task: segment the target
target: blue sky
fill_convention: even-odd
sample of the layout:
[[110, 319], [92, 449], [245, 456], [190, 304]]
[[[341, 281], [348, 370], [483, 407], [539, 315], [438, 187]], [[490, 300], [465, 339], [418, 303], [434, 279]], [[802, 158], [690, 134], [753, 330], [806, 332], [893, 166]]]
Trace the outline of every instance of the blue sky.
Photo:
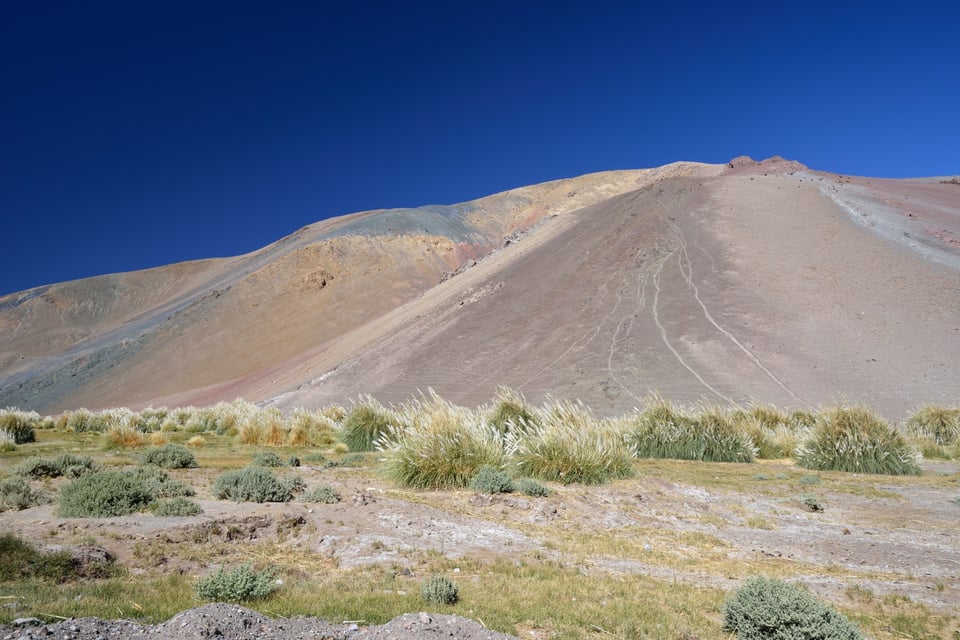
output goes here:
[[252, 251], [321, 218], [367, 209], [458, 202], [517, 186], [607, 169], [652, 167], [680, 159], [722, 163], [744, 152], [759, 159], [776, 153], [818, 169], [863, 175], [905, 177], [960, 174], [960, 2], [910, 2], [887, 8], [881, 3], [712, 3], [563, 2], [321, 2], [0, 2], [0, 213], [5, 241], [0, 256], [0, 294], [64, 280]]

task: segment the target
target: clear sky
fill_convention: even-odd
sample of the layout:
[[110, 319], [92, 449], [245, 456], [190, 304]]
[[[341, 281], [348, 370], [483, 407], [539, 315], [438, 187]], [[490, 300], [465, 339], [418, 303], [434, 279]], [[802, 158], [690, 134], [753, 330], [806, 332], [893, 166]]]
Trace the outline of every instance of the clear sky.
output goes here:
[[4, 243], [0, 256], [0, 294], [80, 277], [249, 252], [325, 217], [367, 209], [455, 203], [514, 187], [601, 170], [651, 167], [678, 160], [724, 162], [741, 153], [761, 159], [777, 153], [821, 170], [886, 177], [960, 174], [960, 2], [663, 2], [468, 1], [344, 2], [76, 2], [0, 0], [0, 213]]

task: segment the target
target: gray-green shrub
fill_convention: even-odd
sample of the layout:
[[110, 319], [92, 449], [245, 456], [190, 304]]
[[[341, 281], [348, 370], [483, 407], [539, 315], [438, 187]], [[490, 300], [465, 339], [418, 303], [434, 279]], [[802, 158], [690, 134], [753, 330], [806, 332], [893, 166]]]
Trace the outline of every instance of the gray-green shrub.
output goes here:
[[315, 503], [334, 504], [340, 502], [341, 498], [340, 494], [331, 487], [327, 485], [319, 485], [305, 492], [299, 499], [304, 502]]
[[516, 485], [517, 489], [521, 494], [533, 497], [547, 497], [550, 493], [550, 489], [539, 482], [530, 478], [521, 478]]
[[862, 636], [855, 624], [830, 606], [818, 600], [803, 588], [774, 578], [754, 577], [747, 580], [726, 602], [724, 608], [724, 629], [736, 633], [738, 640], [863, 640]]
[[157, 516], [163, 517], [170, 516], [191, 516], [201, 514], [203, 511], [199, 504], [185, 497], [180, 496], [176, 497], [158, 500], [153, 504], [153, 513]]
[[446, 577], [441, 575], [436, 575], [428, 578], [421, 583], [420, 589], [421, 597], [426, 601], [432, 604], [447, 605], [455, 604], [459, 598], [459, 591], [457, 585]]
[[482, 466], [470, 481], [469, 488], [474, 491], [478, 492], [491, 494], [510, 493], [516, 489], [510, 475], [499, 469], [489, 466]]
[[125, 471], [133, 480], [141, 485], [153, 499], [193, 496], [195, 492], [191, 486], [170, 476], [162, 468], [152, 465], [142, 465], [129, 470]]
[[797, 460], [800, 467], [815, 470], [833, 470], [860, 473], [899, 475], [918, 475], [920, 455], [905, 439], [901, 434], [871, 410], [861, 406], [848, 407], [837, 407], [823, 411], [818, 417], [816, 427], [808, 439], [797, 449]]
[[272, 468], [285, 466], [280, 457], [275, 452], [258, 452], [253, 457], [251, 464], [252, 465], [263, 467], [270, 467]]
[[187, 447], [177, 444], [168, 444], [161, 446], [152, 448], [145, 451], [141, 457], [141, 463], [153, 465], [167, 469], [194, 468], [198, 466], [194, 455]]
[[23, 460], [12, 469], [12, 474], [35, 479], [47, 477], [52, 478], [64, 476], [70, 478], [78, 478], [97, 469], [91, 457], [80, 457], [69, 454], [62, 454], [51, 460], [38, 457], [30, 457]]
[[109, 517], [126, 515], [144, 509], [154, 498], [144, 485], [129, 473], [121, 471], [100, 471], [85, 475], [64, 486], [60, 491], [57, 513], [63, 517]]
[[206, 600], [238, 603], [265, 598], [271, 594], [278, 588], [272, 571], [254, 571], [250, 565], [242, 565], [230, 571], [221, 568], [215, 573], [200, 579], [196, 587], [199, 597]]
[[11, 510], [21, 510], [47, 502], [45, 495], [41, 492], [35, 491], [25, 479], [21, 477], [14, 476], [0, 481], [0, 512]]
[[303, 480], [297, 476], [290, 476], [279, 478], [265, 468], [252, 466], [238, 470], [228, 471], [217, 477], [212, 486], [212, 492], [218, 499], [228, 499], [236, 501], [265, 502], [286, 502], [292, 500], [295, 494], [303, 490], [304, 486]]

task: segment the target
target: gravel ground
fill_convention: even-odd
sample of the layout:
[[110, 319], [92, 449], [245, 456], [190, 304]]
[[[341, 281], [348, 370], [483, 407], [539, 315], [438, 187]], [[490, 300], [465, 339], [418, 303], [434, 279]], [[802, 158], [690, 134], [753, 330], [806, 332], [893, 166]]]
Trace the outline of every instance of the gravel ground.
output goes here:
[[97, 618], [79, 618], [46, 625], [35, 619], [24, 619], [13, 625], [0, 625], [0, 640], [33, 640], [47, 638], [62, 640], [95, 640], [149, 638], [157, 640], [189, 640], [215, 638], [242, 640], [264, 638], [287, 640], [318, 638], [342, 640], [403, 640], [451, 638], [470, 640], [505, 640], [513, 637], [486, 629], [479, 623], [456, 616], [424, 613], [402, 615], [383, 625], [366, 627], [348, 624], [332, 624], [316, 618], [301, 617], [273, 620], [245, 607], [217, 603], [185, 611], [160, 624], [148, 626], [124, 620], [104, 620]]

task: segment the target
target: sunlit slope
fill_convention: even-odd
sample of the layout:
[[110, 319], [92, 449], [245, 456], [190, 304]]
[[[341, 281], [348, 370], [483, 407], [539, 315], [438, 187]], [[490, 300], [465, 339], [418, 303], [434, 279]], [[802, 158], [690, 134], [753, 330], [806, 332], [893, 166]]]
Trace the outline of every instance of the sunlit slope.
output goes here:
[[[761, 401], [796, 407], [841, 401], [863, 401], [896, 418], [926, 402], [956, 403], [960, 397], [960, 273], [955, 266], [960, 218], [960, 186], [940, 181], [859, 181], [807, 171], [794, 163], [774, 161], [688, 176], [662, 177], [644, 187], [593, 204], [541, 228], [535, 235], [393, 312], [391, 319], [344, 337], [357, 346], [295, 364], [297, 384], [273, 399], [280, 406], [320, 405], [368, 392], [385, 401], [400, 401], [430, 386], [455, 403], [474, 404], [489, 401], [498, 383], [513, 386], [538, 402], [548, 395], [581, 399], [602, 412], [628, 411], [653, 389], [685, 402], [705, 399], [724, 404]], [[937, 225], [931, 233], [919, 222], [907, 242], [876, 230], [918, 219]], [[854, 219], [837, 195], [853, 191], [867, 221]]]
[[364, 212], [320, 222], [249, 255], [179, 264], [144, 271], [103, 276], [42, 287], [0, 297], [0, 404], [47, 411], [84, 406], [141, 405], [160, 400], [195, 403], [232, 398], [241, 393], [255, 399], [264, 395], [272, 372], [306, 353], [335, 344], [341, 336], [421, 296], [448, 274], [510, 242], [548, 216], [558, 216], [636, 187], [638, 177], [651, 172], [608, 172], [522, 188], [457, 205]]

